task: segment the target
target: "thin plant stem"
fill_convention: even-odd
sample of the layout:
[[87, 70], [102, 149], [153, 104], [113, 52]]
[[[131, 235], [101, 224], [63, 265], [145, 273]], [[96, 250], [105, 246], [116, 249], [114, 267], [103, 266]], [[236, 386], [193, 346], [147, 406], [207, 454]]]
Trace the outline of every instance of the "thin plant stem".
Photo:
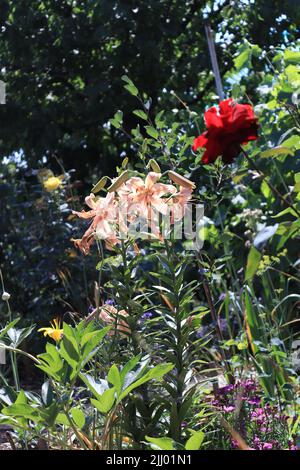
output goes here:
[[[12, 350], [10, 350], [10, 357], [13, 375], [16, 391], [20, 391], [20, 383], [18, 370], [17, 363], [16, 352]], [[13, 318], [12, 313], [10, 306], [9, 300], [5, 300], [7, 307], [9, 315], [9, 322], [12, 322]], [[0, 275], [3, 293], [5, 292], [4, 280], [3, 278], [2, 271], [0, 268]]]

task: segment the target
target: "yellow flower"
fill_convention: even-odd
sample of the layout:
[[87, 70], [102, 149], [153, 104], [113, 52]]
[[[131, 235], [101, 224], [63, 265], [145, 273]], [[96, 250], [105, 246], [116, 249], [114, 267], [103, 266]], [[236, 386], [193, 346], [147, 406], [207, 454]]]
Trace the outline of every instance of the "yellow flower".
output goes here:
[[60, 178], [59, 177], [51, 176], [43, 182], [43, 185], [46, 191], [48, 192], [52, 192], [56, 190], [57, 188], [61, 186], [62, 182]]
[[55, 319], [51, 322], [50, 323], [51, 327], [47, 327], [41, 328], [37, 331], [40, 332], [44, 332], [44, 336], [48, 336], [55, 340], [56, 342], [60, 341], [63, 335], [63, 329], [60, 328], [60, 321], [59, 319]]

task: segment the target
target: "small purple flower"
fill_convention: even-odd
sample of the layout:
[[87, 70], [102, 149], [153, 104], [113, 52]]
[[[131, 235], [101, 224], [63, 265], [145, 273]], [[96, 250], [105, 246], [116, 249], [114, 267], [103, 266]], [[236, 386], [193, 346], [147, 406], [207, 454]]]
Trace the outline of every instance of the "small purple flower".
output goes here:
[[153, 313], [151, 312], [145, 312], [141, 317], [142, 321], [143, 320], [151, 319], [153, 315]]
[[262, 447], [263, 450], [272, 450], [273, 446], [273, 444], [271, 443], [264, 443]]
[[216, 392], [217, 394], [221, 395], [225, 395], [232, 392], [234, 389], [234, 385], [232, 384], [230, 384], [219, 388]]
[[224, 406], [223, 409], [224, 412], [229, 412], [229, 413], [234, 411], [235, 409], [235, 407], [233, 406]]
[[115, 301], [113, 299], [109, 299], [105, 301], [105, 304], [108, 305], [114, 306], [115, 305]]
[[239, 446], [237, 441], [233, 439], [231, 441], [231, 445], [233, 449], [238, 449]]
[[255, 391], [257, 388], [257, 386], [255, 382], [251, 379], [247, 379], [243, 381], [240, 381], [238, 384], [239, 387], [244, 389], [244, 390], [248, 392]]
[[226, 319], [222, 318], [219, 318], [219, 326], [222, 332], [223, 331], [227, 329], [227, 323]]
[[254, 396], [248, 399], [247, 397], [243, 397], [243, 399], [249, 403], [247, 404], [254, 405], [260, 405], [261, 399], [261, 398], [257, 396]]
[[196, 337], [198, 338], [202, 338], [206, 336], [208, 334], [209, 328], [208, 326], [202, 326], [196, 333]]
[[288, 441], [288, 446], [289, 450], [298, 450], [297, 446], [295, 445], [294, 445], [293, 441], [289, 440]]

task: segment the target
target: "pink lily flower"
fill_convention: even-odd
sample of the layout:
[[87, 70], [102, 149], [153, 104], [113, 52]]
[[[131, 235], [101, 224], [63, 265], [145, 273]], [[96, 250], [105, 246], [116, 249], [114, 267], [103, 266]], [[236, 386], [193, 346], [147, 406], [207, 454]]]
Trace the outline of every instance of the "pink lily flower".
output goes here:
[[[124, 318], [128, 317], [128, 313], [124, 310], [119, 311], [113, 306], [108, 304], [104, 304], [99, 310], [99, 319], [108, 325], [112, 325], [116, 328], [112, 328], [108, 334], [112, 337], [117, 331], [123, 336], [129, 335], [131, 331], [128, 324]], [[97, 309], [95, 309], [90, 315], [97, 314]]]
[[156, 183], [161, 177], [161, 173], [151, 172], [146, 176], [145, 181], [139, 177], [132, 177], [117, 190], [121, 200], [127, 208], [129, 221], [134, 220], [135, 216], [139, 216], [147, 220], [148, 225], [151, 227], [151, 234], [157, 238], [161, 238], [159, 227], [158, 213], [166, 215], [168, 211], [168, 200], [163, 196], [176, 193], [176, 189], [173, 185], [160, 183]]
[[74, 214], [83, 219], [93, 219], [91, 224], [81, 239], [73, 240], [75, 244], [84, 254], [88, 254], [96, 235], [100, 239], [104, 239], [107, 247], [110, 247], [118, 242], [115, 232], [116, 210], [115, 198], [114, 193], [108, 193], [105, 198], [100, 198], [96, 199], [95, 195], [93, 194], [85, 198], [86, 205], [92, 210], [79, 212], [73, 211]]
[[186, 210], [186, 208], [188, 203], [192, 198], [192, 188], [184, 187], [180, 187], [179, 192], [175, 194], [172, 198], [171, 203], [171, 222], [173, 225], [174, 221], [178, 221], [180, 220], [184, 217]]
[[162, 198], [167, 194], [173, 194], [177, 191], [174, 186], [169, 184], [157, 183], [161, 176], [161, 173], [150, 172], [144, 181], [139, 177], [131, 177], [118, 191], [120, 197], [126, 199], [129, 206], [133, 206], [139, 215], [147, 219], [151, 216], [151, 211], [154, 207], [159, 213], [167, 214], [168, 206], [166, 200]]

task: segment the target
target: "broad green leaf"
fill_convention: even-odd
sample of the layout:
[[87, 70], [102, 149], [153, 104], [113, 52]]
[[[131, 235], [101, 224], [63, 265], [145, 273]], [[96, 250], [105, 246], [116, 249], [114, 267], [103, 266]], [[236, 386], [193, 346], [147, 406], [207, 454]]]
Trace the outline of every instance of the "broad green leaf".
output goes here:
[[198, 450], [200, 449], [204, 439], [204, 432], [200, 431], [196, 432], [194, 432], [191, 437], [190, 437], [186, 443], [185, 448], [187, 450]]
[[263, 158], [274, 157], [284, 155], [293, 155], [294, 153], [290, 148], [282, 146], [278, 146], [264, 151], [260, 154], [260, 157]]
[[135, 389], [141, 385], [153, 379], [158, 379], [160, 378], [167, 373], [174, 367], [173, 364], [170, 364], [166, 363], [168, 364], [160, 364], [156, 366], [145, 374], [145, 375], [133, 383], [128, 386], [121, 394], [118, 398], [118, 402], [119, 402], [128, 395], [131, 391]]
[[147, 166], [148, 168], [149, 166], [152, 170], [153, 171], [157, 173], [161, 173], [161, 169], [157, 162], [155, 161], [157, 160], [151, 159], [150, 160]]
[[108, 413], [112, 407], [115, 401], [116, 388], [114, 387], [107, 390], [97, 399], [91, 399], [91, 403], [102, 413]]
[[300, 61], [300, 51], [293, 51], [289, 49], [286, 49], [284, 53], [284, 59], [286, 63], [290, 63], [294, 64], [299, 65]]
[[245, 67], [249, 68], [252, 66], [251, 62], [252, 56], [258, 57], [261, 53], [261, 49], [258, 45], [249, 43], [249, 42], [245, 40], [244, 44], [241, 45], [239, 49], [239, 53], [237, 57], [235, 57], [234, 61], [234, 65], [235, 67], [238, 71]]
[[264, 179], [261, 184], [261, 191], [265, 198], [268, 199], [271, 195], [272, 197], [272, 192], [270, 188]]
[[2, 413], [5, 415], [17, 417], [21, 418], [30, 419], [34, 421], [39, 421], [40, 419], [39, 415], [37, 410], [30, 405], [25, 403], [21, 404], [15, 403], [7, 407], [6, 407], [2, 409]]
[[62, 342], [61, 340], [60, 353], [61, 355], [73, 369], [76, 369], [79, 364], [81, 361], [81, 359], [77, 349], [77, 346], [74, 339], [72, 338], [68, 338], [64, 336]]
[[124, 381], [125, 378], [128, 373], [129, 372], [136, 367], [141, 358], [141, 354], [139, 354], [128, 361], [122, 369], [120, 374], [121, 376], [122, 381]]
[[119, 371], [116, 365], [114, 364], [113, 364], [109, 371], [107, 376], [107, 380], [113, 385], [115, 386], [118, 395], [119, 395], [121, 391], [122, 385], [122, 379]]
[[152, 126], [145, 126], [147, 134], [155, 139], [157, 139], [159, 135], [158, 131]]
[[146, 441], [147, 441], [155, 445], [155, 447], [160, 449], [163, 450], [174, 450], [174, 446], [173, 441], [172, 439], [167, 437], [155, 438], [147, 436], [145, 436]]
[[78, 428], [81, 429], [84, 427], [85, 423], [85, 417], [84, 413], [81, 409], [81, 408], [76, 407], [78, 408], [72, 408], [71, 411], [70, 409], [72, 418]]
[[39, 414], [42, 419], [42, 420], [46, 422], [47, 426], [53, 426], [56, 420], [59, 411], [59, 407], [58, 403], [54, 402], [50, 405], [51, 406], [41, 408], [40, 406], [39, 410]]
[[68, 420], [68, 419], [64, 413], [58, 413], [57, 417], [56, 418], [56, 422], [57, 424], [61, 424], [65, 426], [70, 426], [70, 424]]
[[294, 135], [285, 140], [281, 143], [282, 147], [288, 148], [292, 150], [299, 150], [300, 148], [300, 136], [298, 135]]
[[297, 218], [298, 218], [298, 216], [297, 212], [294, 211], [292, 207], [287, 207], [287, 208], [283, 210], [277, 214], [271, 217], [274, 218], [278, 218], [283, 216], [284, 215], [290, 214]]
[[87, 343], [91, 343], [94, 345], [91, 347], [91, 351], [95, 346], [96, 344], [101, 342], [101, 341], [108, 332], [110, 328], [109, 327], [105, 327], [100, 330], [89, 332], [83, 335], [81, 339], [80, 344], [81, 348], [85, 346]]

